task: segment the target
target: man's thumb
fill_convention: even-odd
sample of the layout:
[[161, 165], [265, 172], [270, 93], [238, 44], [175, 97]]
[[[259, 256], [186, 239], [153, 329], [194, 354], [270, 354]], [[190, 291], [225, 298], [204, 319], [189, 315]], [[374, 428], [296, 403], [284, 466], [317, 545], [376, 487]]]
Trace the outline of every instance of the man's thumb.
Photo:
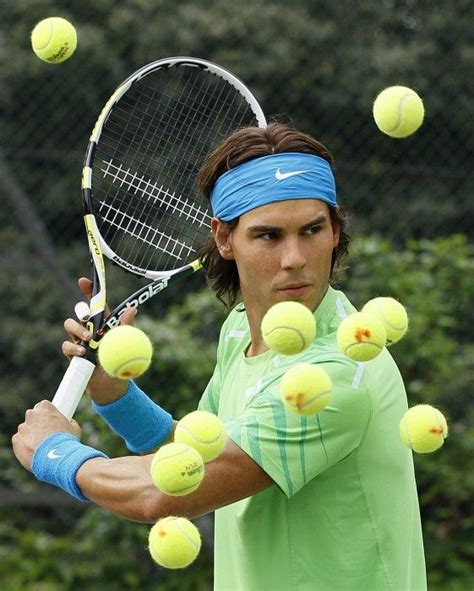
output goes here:
[[78, 279], [78, 284], [79, 288], [84, 295], [87, 299], [90, 299], [92, 295], [92, 282], [89, 278], [82, 277]]

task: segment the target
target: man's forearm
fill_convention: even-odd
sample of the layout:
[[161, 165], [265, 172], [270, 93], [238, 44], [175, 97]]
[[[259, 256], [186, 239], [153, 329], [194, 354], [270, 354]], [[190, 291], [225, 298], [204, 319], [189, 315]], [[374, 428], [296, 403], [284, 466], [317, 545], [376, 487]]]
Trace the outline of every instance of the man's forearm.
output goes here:
[[151, 523], [160, 517], [160, 502], [164, 496], [153, 484], [150, 475], [151, 455], [146, 456], [130, 456], [111, 459], [94, 458], [84, 463], [77, 473], [76, 481], [83, 494], [90, 500], [105, 509], [134, 521]]
[[177, 515], [193, 519], [213, 511], [219, 508], [260, 492], [274, 484], [272, 480], [252, 458], [244, 452], [232, 441], [228, 439], [224, 451], [214, 460], [206, 464], [205, 475], [198, 489], [184, 496], [172, 496], [163, 494], [153, 484], [150, 473], [150, 468], [153, 454], [142, 456], [130, 456], [112, 459], [94, 458], [85, 462], [76, 474], [76, 482], [84, 496], [105, 509], [132, 520], [142, 522], [152, 523], [163, 517]]

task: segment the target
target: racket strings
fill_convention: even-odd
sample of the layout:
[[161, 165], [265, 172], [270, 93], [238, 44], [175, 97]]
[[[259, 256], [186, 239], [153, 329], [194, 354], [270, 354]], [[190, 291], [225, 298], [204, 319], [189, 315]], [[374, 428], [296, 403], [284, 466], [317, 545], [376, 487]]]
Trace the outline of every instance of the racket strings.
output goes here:
[[[180, 260], [191, 255], [195, 249], [183, 242], [170, 236], [154, 227], [152, 222], [145, 222], [140, 220], [137, 215], [133, 216], [122, 211], [108, 202], [102, 201], [99, 207], [99, 212], [103, 221], [107, 224], [109, 230], [113, 228], [134, 237], [140, 242], [154, 248], [159, 249], [171, 257]], [[167, 191], [162, 184], [159, 188], [157, 183], [151, 184], [149, 179], [144, 182], [144, 176], [140, 177], [137, 184], [133, 184], [136, 176], [109, 161], [102, 169], [104, 176], [110, 175], [113, 177], [112, 181], [126, 186], [136, 194], [140, 194], [156, 202], [172, 215], [177, 213], [195, 224], [209, 228], [211, 217], [207, 211], [186, 199], [184, 201]], [[128, 259], [137, 257], [129, 256]]]
[[[154, 247], [169, 255], [178, 261], [183, 257], [183, 253], [188, 255], [196, 250], [181, 240], [172, 238], [170, 234], [176, 234], [175, 221], [179, 219], [180, 229], [182, 228], [183, 218], [199, 224], [208, 228], [211, 219], [207, 211], [189, 201], [188, 197], [183, 198], [181, 194], [175, 191], [171, 193], [165, 189], [163, 194], [168, 199], [160, 199], [159, 208], [155, 208], [155, 216], [150, 220], [151, 224], [157, 223], [162, 230], [154, 236], [161, 236], [154, 246], [148, 241], [148, 249], [142, 252], [140, 260], [135, 262], [142, 264], [149, 256], [149, 247]], [[179, 148], [177, 140], [179, 136], [178, 121], [185, 129], [189, 124], [189, 117], [186, 113], [184, 103], [173, 104], [173, 110], [164, 122], [162, 112], [157, 113], [150, 121], [144, 135], [151, 130], [153, 137], [156, 136], [152, 124], [159, 128], [167, 143], [166, 153], [172, 154], [177, 153]], [[176, 167], [173, 162], [167, 162], [167, 185], [173, 187], [178, 186], [180, 180], [178, 175], [182, 162]], [[146, 100], [149, 96], [150, 101], [156, 100], [156, 89], [152, 88], [150, 92], [143, 93], [144, 98], [140, 97], [136, 101], [143, 106], [147, 106]], [[164, 96], [175, 94], [176, 89], [168, 84], [162, 86]], [[149, 153], [152, 161], [159, 157], [156, 147]], [[139, 153], [144, 153], [148, 147], [141, 142], [137, 149]], [[189, 180], [186, 180], [185, 186], [179, 189], [189, 192]], [[164, 211], [169, 214], [169, 217], [159, 219], [157, 214], [161, 215]], [[131, 252], [128, 258], [137, 259]], [[188, 226], [188, 240], [192, 226]], [[187, 92], [192, 95], [194, 89], [190, 88]], [[192, 182], [191, 173], [187, 178]], [[146, 91], [150, 89], [142, 87]], [[170, 175], [169, 171], [175, 173]], [[154, 145], [149, 141], [150, 146]]]
[[104, 125], [94, 160], [93, 175], [93, 203], [102, 236], [113, 251], [130, 265], [149, 270], [168, 270], [178, 268], [193, 258], [197, 249], [209, 236], [211, 216], [208, 203], [198, 192], [196, 185], [197, 172], [205, 157], [230, 131], [243, 125], [255, 124], [256, 120], [247, 101], [235, 87], [215, 74], [201, 68], [180, 66], [156, 71], [138, 80], [114, 107]]

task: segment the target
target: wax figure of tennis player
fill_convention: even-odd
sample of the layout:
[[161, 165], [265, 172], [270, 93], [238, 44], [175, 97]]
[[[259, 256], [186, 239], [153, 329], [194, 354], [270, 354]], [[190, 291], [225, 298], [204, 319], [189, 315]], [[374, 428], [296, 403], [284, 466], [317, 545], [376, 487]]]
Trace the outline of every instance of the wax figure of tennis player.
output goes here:
[[[334, 339], [339, 320], [355, 310], [343, 293], [330, 286], [331, 277], [349, 243], [344, 217], [337, 205], [331, 155], [324, 146], [311, 137], [282, 124], [270, 124], [267, 129], [247, 128], [236, 132], [213, 153], [200, 173], [200, 185], [213, 207], [212, 240], [202, 251], [210, 285], [218, 296], [233, 302], [239, 293], [242, 301], [231, 311], [222, 328], [215, 371], [198, 407], [218, 414], [225, 423], [229, 438], [223, 454], [206, 466], [206, 475], [199, 489], [186, 497], [165, 496], [153, 486], [149, 474], [152, 454], [111, 459], [79, 442], [80, 426], [67, 420], [46, 400], [28, 412], [12, 441], [20, 462], [39, 479], [60, 486], [81, 500], [88, 501], [133, 520], [151, 522], [168, 515], [198, 516], [215, 510], [215, 588], [219, 590], [273, 591], [426, 590], [426, 581], [421, 528], [412, 456], [399, 440], [398, 424], [408, 405], [400, 373], [387, 350], [370, 363], [358, 365], [340, 354]], [[148, 452], [170, 439], [174, 425], [172, 417], [132, 383], [113, 380], [96, 370], [88, 388], [96, 410], [135, 452]], [[282, 358], [266, 348], [260, 333], [261, 318], [272, 305], [283, 300], [295, 300], [314, 310], [318, 336], [311, 347], [297, 356]], [[333, 380], [333, 401], [318, 415], [304, 417], [285, 411], [278, 394], [279, 380], [291, 364], [302, 361], [321, 364]], [[82, 325], [69, 318], [64, 325], [75, 341], [62, 344], [65, 355], [81, 354]], [[68, 460], [56, 464], [46, 456], [54, 446], [55, 454]], [[90, 284], [82, 278], [82, 288], [87, 294]]]

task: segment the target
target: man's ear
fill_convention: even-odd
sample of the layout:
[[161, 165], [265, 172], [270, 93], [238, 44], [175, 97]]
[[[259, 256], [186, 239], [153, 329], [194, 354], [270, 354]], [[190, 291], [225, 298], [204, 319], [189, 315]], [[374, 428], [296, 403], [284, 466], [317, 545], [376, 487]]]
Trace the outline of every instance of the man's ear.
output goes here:
[[212, 234], [216, 244], [219, 253], [223, 259], [228, 260], [233, 260], [234, 258], [231, 240], [231, 232], [225, 223], [214, 217], [211, 221], [211, 228]]

